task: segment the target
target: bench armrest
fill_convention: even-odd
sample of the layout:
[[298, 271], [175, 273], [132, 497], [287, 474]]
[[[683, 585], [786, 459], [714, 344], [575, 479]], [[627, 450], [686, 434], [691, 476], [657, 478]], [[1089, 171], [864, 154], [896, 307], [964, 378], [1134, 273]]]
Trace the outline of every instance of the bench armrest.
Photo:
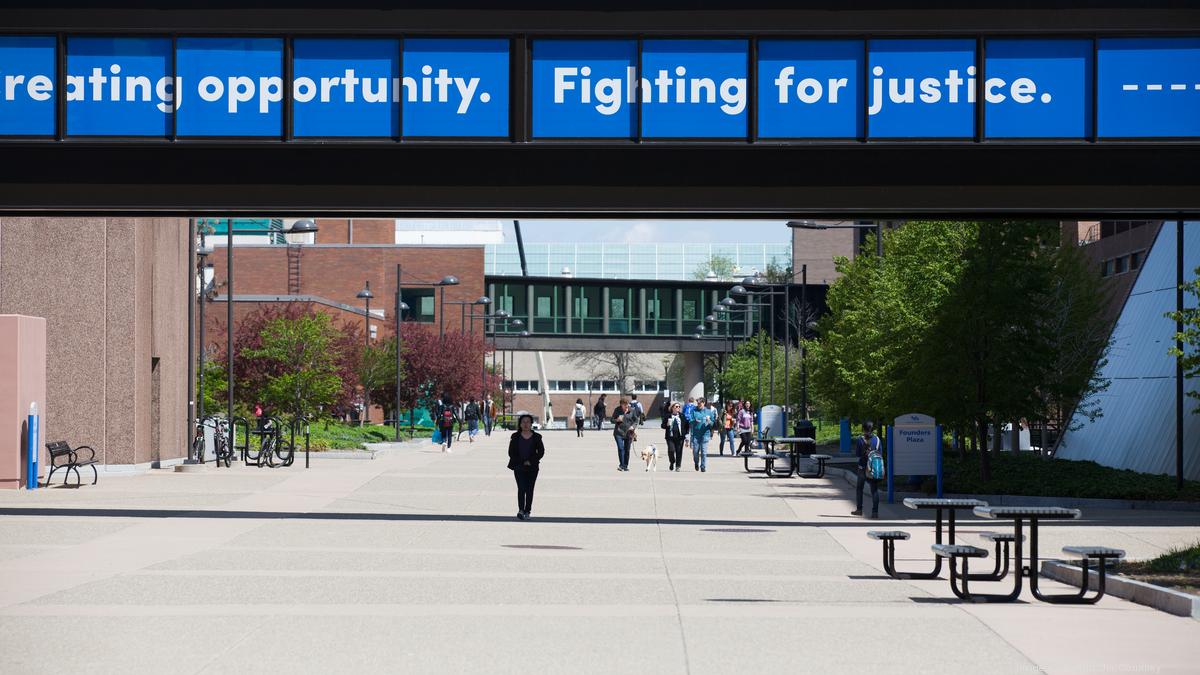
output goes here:
[[74, 448], [71, 453], [71, 459], [72, 463], [78, 462], [78, 455], [80, 451], [85, 450], [89, 452], [90, 456], [86, 460], [95, 460], [95, 451], [91, 446], [83, 445]]

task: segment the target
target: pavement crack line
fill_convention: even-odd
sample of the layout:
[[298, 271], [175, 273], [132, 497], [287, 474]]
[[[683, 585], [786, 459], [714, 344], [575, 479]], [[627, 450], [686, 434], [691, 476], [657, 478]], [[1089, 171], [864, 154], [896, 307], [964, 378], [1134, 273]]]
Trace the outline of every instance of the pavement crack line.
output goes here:
[[662, 528], [662, 520], [659, 516], [655, 474], [650, 474], [650, 483], [655, 522], [657, 531], [661, 559], [668, 584], [671, 590], [678, 625], [680, 633], [681, 647], [683, 652], [685, 672], [690, 674], [690, 661], [686, 636], [679, 597], [673, 580], [665, 551]]

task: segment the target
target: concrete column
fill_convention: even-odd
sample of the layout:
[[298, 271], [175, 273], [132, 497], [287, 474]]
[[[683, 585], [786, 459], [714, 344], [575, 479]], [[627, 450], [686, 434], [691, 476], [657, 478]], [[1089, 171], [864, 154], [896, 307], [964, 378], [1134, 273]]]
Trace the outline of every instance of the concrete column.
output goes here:
[[639, 291], [639, 306], [640, 310], [639, 327], [639, 333], [645, 336], [647, 327], [646, 318], [646, 289], [642, 287]]
[[684, 335], [682, 311], [682, 289], [675, 289], [675, 299], [674, 297], [676, 316], [676, 335], [680, 336]]
[[602, 288], [602, 332], [605, 336], [609, 334], [610, 295], [610, 290], [607, 285]]
[[572, 318], [572, 295], [573, 297], [572, 287], [568, 285], [565, 288], [565, 302], [564, 315], [566, 320], [565, 333], [573, 333], [571, 322]]
[[686, 397], [695, 398], [705, 396], [704, 383], [703, 352], [683, 352], [683, 384]]
[[536, 313], [534, 284], [529, 284], [527, 287], [527, 291], [528, 323], [526, 328], [531, 334], [534, 333], [534, 329]]

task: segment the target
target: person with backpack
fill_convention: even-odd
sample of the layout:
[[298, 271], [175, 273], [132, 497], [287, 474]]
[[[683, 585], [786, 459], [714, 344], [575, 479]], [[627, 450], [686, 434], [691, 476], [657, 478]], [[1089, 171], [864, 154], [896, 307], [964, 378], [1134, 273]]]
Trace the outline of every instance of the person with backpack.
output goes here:
[[474, 398], [471, 398], [466, 405], [464, 411], [464, 417], [467, 423], [468, 429], [468, 439], [471, 444], [474, 438], [478, 432], [480, 413], [480, 406]]
[[458, 421], [458, 415], [452, 399], [448, 393], [443, 393], [434, 411], [434, 418], [441, 436], [442, 451], [447, 453], [451, 452], [451, 447], [455, 425]]
[[692, 414], [695, 408], [695, 399], [690, 396], [682, 407], [682, 417], [684, 425], [684, 432], [685, 436], [684, 443], [685, 447], [689, 446], [690, 431]]
[[593, 407], [594, 423], [596, 430], [601, 430], [603, 422], [607, 417], [606, 394], [601, 394], [599, 398]]
[[637, 393], [631, 395], [631, 400], [630, 405], [639, 418], [639, 424], [643, 423], [646, 416], [643, 405], [638, 400]]
[[670, 465], [669, 471], [679, 471], [682, 461], [682, 452], [685, 432], [682, 417], [681, 405], [677, 402], [670, 402], [667, 411], [662, 417], [661, 425], [664, 430], [665, 439], [667, 446]]
[[578, 438], [583, 436], [582, 432], [586, 410], [585, 406], [581, 398], [578, 398], [575, 404], [573, 414]]
[[856, 490], [856, 508], [851, 515], [862, 515], [864, 485], [869, 484], [871, 489], [872, 507], [871, 518], [877, 519], [879, 502], [878, 486], [880, 481], [884, 476], [884, 464], [880, 447], [880, 438], [873, 433], [873, 424], [870, 420], [862, 424], [862, 435], [855, 439], [855, 453], [858, 459]]
[[706, 400], [702, 396], [696, 400], [696, 406], [693, 410], [690, 429], [692, 453], [696, 470], [706, 472], [707, 443], [715, 431], [716, 423], [716, 414], [714, 409], [706, 405]]

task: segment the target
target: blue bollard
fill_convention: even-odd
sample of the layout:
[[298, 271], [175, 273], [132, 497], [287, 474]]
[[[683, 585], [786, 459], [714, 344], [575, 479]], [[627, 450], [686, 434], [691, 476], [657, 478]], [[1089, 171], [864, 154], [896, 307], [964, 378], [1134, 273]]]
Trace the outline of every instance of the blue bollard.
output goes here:
[[32, 402], [30, 408], [27, 425], [28, 431], [28, 465], [27, 488], [31, 490], [38, 488], [39, 458], [39, 418], [36, 402]]

